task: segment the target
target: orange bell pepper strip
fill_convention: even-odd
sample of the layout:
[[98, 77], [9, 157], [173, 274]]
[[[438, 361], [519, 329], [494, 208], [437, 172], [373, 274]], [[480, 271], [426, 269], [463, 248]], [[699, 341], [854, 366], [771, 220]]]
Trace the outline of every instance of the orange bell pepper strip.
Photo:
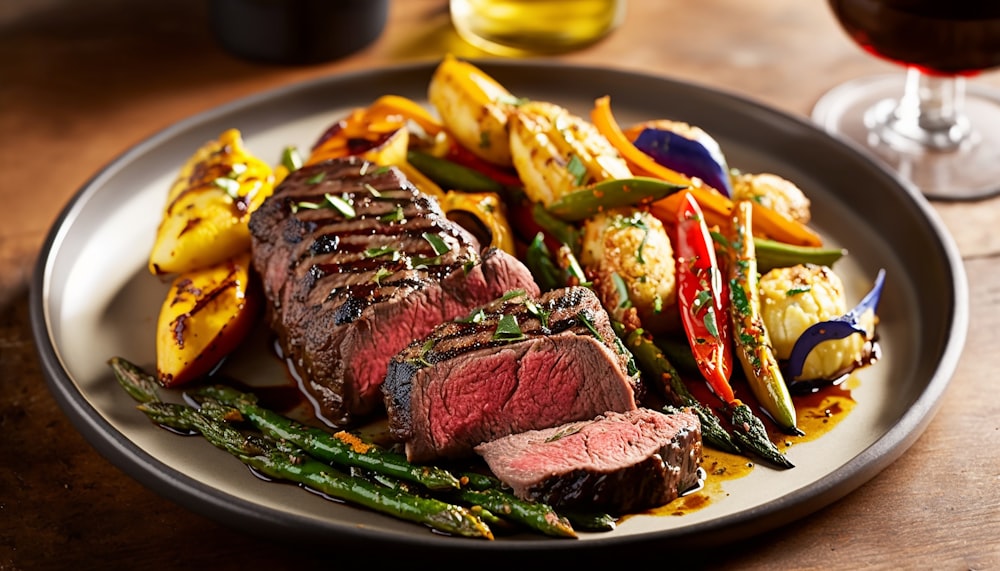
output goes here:
[[[708, 217], [724, 222], [719, 226], [728, 227], [733, 210], [732, 200], [713, 189], [696, 186], [690, 178], [659, 164], [651, 157], [637, 148], [616, 121], [611, 111], [609, 95], [596, 99], [591, 118], [596, 127], [623, 156], [636, 173], [663, 179], [669, 182], [686, 185]], [[806, 246], [821, 246], [823, 242], [821, 237], [809, 227], [778, 212], [754, 202], [753, 207], [756, 229], [771, 239], [791, 244]], [[652, 209], [661, 220], [671, 221], [681, 198], [675, 195], [661, 199], [668, 202], [659, 209], [655, 202]]]
[[595, 105], [591, 113], [591, 120], [600, 133], [621, 153], [624, 159], [632, 166], [653, 177], [662, 179], [672, 183], [688, 186], [693, 186], [693, 180], [678, 172], [658, 164], [654, 159], [636, 147], [623, 131], [615, 119], [611, 111], [609, 96], [602, 96], [595, 101]]

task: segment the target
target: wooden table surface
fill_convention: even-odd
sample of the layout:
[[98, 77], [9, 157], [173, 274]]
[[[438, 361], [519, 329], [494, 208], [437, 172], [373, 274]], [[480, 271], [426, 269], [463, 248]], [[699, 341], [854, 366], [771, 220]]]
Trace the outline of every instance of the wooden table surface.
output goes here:
[[[47, 389], [32, 340], [27, 307], [32, 270], [43, 239], [65, 203], [101, 167], [134, 144], [181, 119], [257, 91], [325, 75], [414, 60], [435, 60], [448, 51], [464, 56], [482, 55], [454, 37], [443, 0], [393, 0], [387, 29], [373, 45], [344, 59], [314, 66], [284, 67], [243, 62], [219, 49], [208, 28], [204, 0], [140, 2], [125, 0], [5, 0], [0, 8], [0, 268], [0, 569], [60, 569], [301, 568], [344, 563], [344, 551], [315, 551], [268, 542], [188, 511], [143, 487], [97, 453], [73, 427]], [[663, 553], [660, 564], [721, 569], [856, 569], [861, 568], [1000, 569], [1000, 400], [993, 391], [1000, 362], [1000, 273], [998, 269], [1000, 199], [969, 203], [933, 204], [958, 244], [970, 279], [971, 323], [964, 354], [938, 413], [924, 433], [900, 459], [841, 501], [785, 527], [725, 548], [685, 554]], [[822, 0], [631, 0], [623, 27], [600, 44], [560, 57], [563, 61], [638, 70], [736, 91], [792, 114], [806, 116], [823, 91], [859, 75], [894, 69], [860, 52], [835, 25]], [[1000, 85], [994, 74], [976, 80]], [[625, 550], [615, 555], [626, 565], [630, 554]]]

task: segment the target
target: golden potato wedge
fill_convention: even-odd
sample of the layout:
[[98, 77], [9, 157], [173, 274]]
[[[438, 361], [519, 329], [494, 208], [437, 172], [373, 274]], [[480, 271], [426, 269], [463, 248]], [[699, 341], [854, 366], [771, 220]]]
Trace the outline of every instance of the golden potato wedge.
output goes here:
[[149, 258], [148, 269], [155, 275], [184, 273], [215, 265], [250, 248], [250, 237], [247, 225], [250, 214], [272, 193], [274, 176], [271, 166], [250, 154], [245, 148], [239, 130], [229, 129], [197, 150], [184, 165], [169, 191], [166, 204]]
[[173, 280], [170, 290], [161, 307], [156, 332], [156, 368], [158, 381], [165, 387], [173, 387], [190, 382], [208, 373], [244, 340], [256, 321], [260, 309], [262, 292], [251, 281], [249, 251], [219, 264], [179, 275]]
[[519, 102], [508, 90], [474, 65], [460, 60], [449, 54], [442, 61], [434, 71], [428, 87], [428, 100], [437, 111], [445, 128], [461, 145], [480, 158], [492, 164], [509, 167], [513, 164], [510, 153], [508, 129], [508, 118]]

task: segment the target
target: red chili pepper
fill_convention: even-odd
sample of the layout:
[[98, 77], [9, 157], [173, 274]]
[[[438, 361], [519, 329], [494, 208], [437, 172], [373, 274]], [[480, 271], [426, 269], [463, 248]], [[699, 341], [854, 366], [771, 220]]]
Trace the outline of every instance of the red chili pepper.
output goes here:
[[678, 291], [678, 301], [681, 319], [694, 357], [703, 375], [714, 393], [726, 403], [734, 402], [735, 397], [729, 382], [732, 365], [732, 352], [730, 341], [729, 300], [726, 281], [717, 261], [714, 244], [698, 203], [688, 191], [682, 191], [683, 197], [677, 210], [676, 241], [676, 260]]

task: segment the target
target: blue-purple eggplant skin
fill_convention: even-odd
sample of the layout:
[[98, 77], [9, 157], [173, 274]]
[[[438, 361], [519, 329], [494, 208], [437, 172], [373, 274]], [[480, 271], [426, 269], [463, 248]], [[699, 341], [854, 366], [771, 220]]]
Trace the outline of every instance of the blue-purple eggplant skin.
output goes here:
[[[634, 141], [634, 145], [654, 159], [657, 163], [690, 177], [696, 177], [728, 197], [732, 197], [732, 187], [727, 163], [719, 152], [715, 152], [707, 145], [701, 141], [689, 138], [669, 130], [647, 127], [642, 130]], [[709, 143], [713, 147], [717, 146], [712, 139]]]
[[795, 379], [801, 374], [807, 357], [818, 344], [824, 341], [842, 339], [854, 334], [860, 334], [867, 337], [869, 333], [860, 319], [867, 311], [876, 312], [882, 293], [886, 273], [884, 269], [880, 269], [876, 277], [873, 287], [855, 307], [844, 315], [834, 319], [817, 323], [805, 330], [797, 340], [785, 365], [786, 378]]

